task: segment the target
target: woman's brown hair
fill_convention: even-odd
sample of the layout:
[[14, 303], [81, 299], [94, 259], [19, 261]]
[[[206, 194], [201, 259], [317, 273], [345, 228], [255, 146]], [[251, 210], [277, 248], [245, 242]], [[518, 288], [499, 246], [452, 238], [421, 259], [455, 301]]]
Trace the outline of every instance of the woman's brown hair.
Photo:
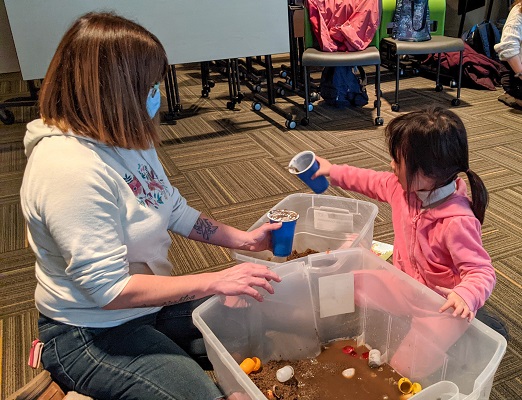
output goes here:
[[71, 131], [75, 134], [92, 138], [109, 145], [131, 149], [146, 149], [158, 143], [159, 139], [154, 122], [149, 116], [146, 109], [146, 99], [152, 85], [164, 79], [168, 66], [165, 50], [157, 37], [136, 23], [111, 13], [88, 13], [76, 20], [63, 37], [51, 62], [43, 83], [39, 99], [41, 116], [46, 124], [54, 125], [64, 132]]

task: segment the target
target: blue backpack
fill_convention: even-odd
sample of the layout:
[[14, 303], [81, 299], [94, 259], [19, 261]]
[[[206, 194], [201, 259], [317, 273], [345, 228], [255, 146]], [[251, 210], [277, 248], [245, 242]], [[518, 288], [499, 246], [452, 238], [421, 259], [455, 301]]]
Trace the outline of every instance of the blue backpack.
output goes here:
[[489, 21], [485, 21], [475, 25], [469, 30], [463, 33], [461, 39], [477, 52], [485, 55], [489, 58], [498, 61], [499, 59], [497, 54], [494, 49], [494, 45], [500, 42], [500, 32], [496, 25]]
[[[366, 89], [366, 73], [362, 67], [338, 66], [334, 67], [325, 67], [322, 72], [320, 87], [320, 95], [327, 104], [341, 108], [352, 107], [361, 107], [368, 104], [368, 97]], [[356, 75], [358, 69], [359, 76]]]

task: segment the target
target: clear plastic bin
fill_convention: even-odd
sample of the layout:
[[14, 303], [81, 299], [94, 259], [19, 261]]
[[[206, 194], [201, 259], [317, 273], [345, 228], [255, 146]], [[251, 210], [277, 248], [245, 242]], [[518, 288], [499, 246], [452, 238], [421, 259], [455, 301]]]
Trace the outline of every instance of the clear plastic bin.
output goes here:
[[275, 294], [271, 295], [259, 288], [265, 299], [261, 303], [244, 296], [231, 297], [215, 296], [196, 309], [193, 314], [194, 322], [203, 335], [209, 358], [213, 365], [219, 385], [228, 396], [234, 394], [234, 399], [266, 399], [264, 395], [238, 365], [246, 357], [258, 357], [264, 362], [281, 359], [294, 360], [314, 357], [319, 354], [321, 345], [337, 339], [356, 338], [359, 345], [378, 349], [388, 364], [402, 375], [422, 385], [423, 390], [411, 398], [417, 400], [484, 400], [489, 398], [495, 372], [506, 350], [506, 339], [479, 321], [468, 322], [452, 316], [450, 311], [441, 314], [437, 311], [446, 300], [366, 249], [353, 248], [328, 254], [314, 254], [302, 259], [272, 266], [282, 278], [282, 283], [275, 283]]
[[[288, 196], [270, 209], [286, 209], [295, 211], [301, 215], [296, 225], [293, 246], [293, 250], [301, 253], [309, 249], [319, 252], [333, 251], [357, 247], [371, 248], [373, 237], [374, 221], [378, 212], [378, 207], [370, 202], [336, 196], [309, 194], [294, 194]], [[232, 257], [241, 262], [257, 262], [261, 261], [272, 266], [284, 262], [287, 258], [275, 257], [271, 251], [255, 252], [240, 250], [232, 250]], [[269, 221], [266, 213], [248, 229], [250, 231]]]

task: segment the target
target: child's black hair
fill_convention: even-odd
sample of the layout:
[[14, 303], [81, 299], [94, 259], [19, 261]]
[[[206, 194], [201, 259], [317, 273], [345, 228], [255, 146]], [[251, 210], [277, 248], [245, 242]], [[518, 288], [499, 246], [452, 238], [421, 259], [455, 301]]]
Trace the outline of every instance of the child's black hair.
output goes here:
[[482, 225], [488, 201], [488, 192], [481, 178], [469, 168], [469, 158], [467, 132], [461, 119], [452, 111], [439, 107], [431, 107], [405, 114], [394, 119], [387, 125], [385, 132], [389, 152], [395, 162], [399, 163], [403, 158], [406, 168], [407, 191], [409, 192], [415, 175], [420, 171], [426, 176], [434, 180], [434, 186], [432, 190], [446, 185], [457, 178], [459, 172], [465, 172], [470, 183], [472, 198], [471, 207], [474, 214]]

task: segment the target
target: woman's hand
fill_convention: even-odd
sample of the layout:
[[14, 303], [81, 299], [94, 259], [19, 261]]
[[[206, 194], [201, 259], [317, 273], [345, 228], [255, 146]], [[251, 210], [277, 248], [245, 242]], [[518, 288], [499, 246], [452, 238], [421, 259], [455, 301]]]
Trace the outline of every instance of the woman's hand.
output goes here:
[[249, 232], [245, 232], [245, 239], [244, 243], [240, 248], [245, 250], [252, 251], [272, 250], [271, 239], [271, 232], [274, 230], [281, 229], [282, 223], [278, 223], [266, 223], [261, 226], [260, 227]]
[[436, 289], [445, 296], [447, 300], [443, 306], [439, 310], [440, 314], [450, 308], [454, 308], [453, 316], [456, 317], [459, 315], [463, 318], [467, 318], [470, 323], [474, 319], [475, 313], [470, 310], [470, 309], [462, 297], [452, 290], [444, 287], [436, 286]]
[[211, 289], [213, 293], [229, 296], [248, 295], [261, 302], [263, 301], [263, 296], [253, 287], [261, 287], [271, 294], [275, 292], [269, 281], [281, 282], [281, 278], [276, 273], [272, 271], [266, 266], [250, 263], [243, 263], [215, 273], [217, 277], [211, 285]]
[[327, 160], [323, 158], [316, 156], [316, 159], [319, 164], [319, 168], [316, 172], [312, 177], [312, 179], [314, 179], [320, 176], [328, 176], [330, 175], [330, 171], [332, 164]]

